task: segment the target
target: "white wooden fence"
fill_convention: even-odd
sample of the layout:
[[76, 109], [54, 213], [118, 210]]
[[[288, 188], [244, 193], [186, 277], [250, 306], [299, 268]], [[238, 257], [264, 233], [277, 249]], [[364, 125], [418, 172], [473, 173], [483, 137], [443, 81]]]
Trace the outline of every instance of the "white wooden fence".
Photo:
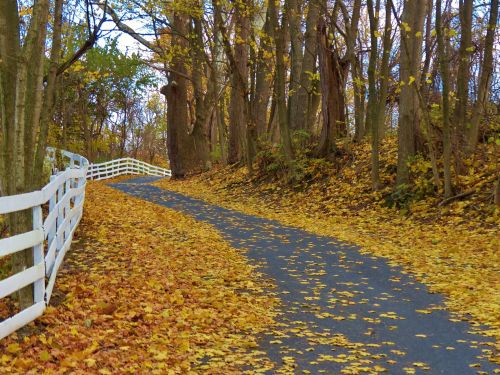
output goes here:
[[122, 158], [107, 162], [96, 164], [91, 164], [88, 169], [87, 176], [88, 179], [99, 180], [111, 178], [122, 175], [131, 174], [142, 174], [154, 176], [171, 176], [171, 171], [166, 169], [162, 168], [131, 158]]
[[[50, 300], [59, 268], [71, 244], [74, 232], [83, 214], [86, 180], [91, 179], [100, 180], [126, 174], [144, 174], [158, 176], [171, 176], [170, 171], [130, 158], [119, 159], [104, 163], [89, 165], [87, 158], [62, 150], [62, 156], [68, 166], [63, 172], [58, 172], [51, 177], [49, 183], [39, 191], [19, 195], [0, 197], [0, 215], [31, 209], [33, 219], [33, 230], [0, 240], [0, 258], [31, 248], [33, 249], [34, 265], [20, 272], [0, 281], [0, 299], [10, 295], [28, 285], [34, 284], [34, 304], [14, 315], [0, 322], [0, 340], [42, 315]], [[48, 157], [53, 163], [56, 158], [56, 150], [48, 148]], [[43, 205], [48, 209], [48, 214], [43, 214]]]
[[[5, 297], [29, 285], [34, 283], [34, 304], [11, 317], [0, 322], [0, 339], [6, 336], [37, 318], [42, 314], [49, 302], [54, 286], [57, 273], [65, 255], [71, 244], [74, 232], [82, 216], [88, 163], [87, 159], [79, 155], [63, 151], [62, 157], [69, 160], [67, 169], [52, 176], [49, 183], [39, 191], [11, 196], [0, 197], [0, 214], [6, 214], [31, 209], [33, 219], [33, 227], [31, 231], [6, 238], [0, 240], [0, 258], [29, 248], [33, 249], [33, 266], [0, 281], [0, 299]], [[48, 208], [48, 213], [45, 217], [42, 208], [46, 204]]]

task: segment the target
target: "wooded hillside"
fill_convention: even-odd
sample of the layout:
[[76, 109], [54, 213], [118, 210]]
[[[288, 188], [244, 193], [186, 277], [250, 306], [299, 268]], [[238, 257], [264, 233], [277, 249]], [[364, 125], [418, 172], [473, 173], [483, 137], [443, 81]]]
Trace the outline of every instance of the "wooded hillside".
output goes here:
[[[363, 1], [292, 0], [281, 2], [253, 1], [179, 1], [167, 4], [150, 0], [137, 7], [133, 1], [111, 1], [106, 11], [119, 29], [133, 37], [151, 53], [147, 64], [165, 73], [168, 82], [161, 90], [167, 100], [169, 160], [175, 177], [181, 177], [209, 169], [214, 163], [246, 165], [249, 172], [278, 173], [291, 183], [302, 179], [302, 165], [311, 160], [325, 160], [340, 168], [353, 143], [370, 142], [371, 152], [371, 186], [374, 191], [388, 184], [380, 179], [380, 169], [393, 167], [381, 164], [379, 148], [383, 139], [397, 137], [397, 154], [396, 179], [390, 185], [402, 195], [413, 195], [417, 182], [412, 170], [422, 170], [430, 184], [428, 192], [449, 199], [463, 192], [459, 176], [468, 175], [470, 165], [478, 160], [474, 155], [479, 143], [499, 146], [498, 115], [497, 33], [498, 1], [480, 3], [470, 0], [457, 2], [410, 1]], [[127, 20], [142, 19], [141, 31], [127, 27]], [[495, 172], [487, 177], [491, 188], [497, 178]]]
[[[279, 2], [227, 0], [162, 2], [153, 0], [55, 1], [3, 1], [1, 26], [2, 122], [1, 187], [3, 194], [30, 190], [41, 183], [44, 148], [47, 144], [80, 152], [93, 161], [130, 155], [151, 161], [165, 159], [167, 152], [175, 178], [210, 169], [215, 163], [246, 165], [249, 172], [278, 172], [291, 182], [302, 179], [301, 166], [311, 160], [326, 160], [339, 170], [353, 143], [371, 143], [371, 186], [374, 191], [388, 184], [380, 179], [380, 169], [394, 166], [381, 165], [379, 148], [383, 139], [397, 137], [397, 178], [390, 186], [404, 194], [414, 190], [416, 182], [412, 170], [430, 162], [426, 175], [432, 186], [430, 192], [448, 199], [464, 192], [458, 178], [468, 174], [470, 164], [482, 159], [475, 156], [478, 143], [499, 146], [498, 99], [498, 0], [479, 2], [471, 0], [452, 2], [381, 0], [288, 0]], [[129, 34], [140, 46], [125, 45], [118, 33]], [[487, 177], [491, 187], [498, 178], [495, 173]]]

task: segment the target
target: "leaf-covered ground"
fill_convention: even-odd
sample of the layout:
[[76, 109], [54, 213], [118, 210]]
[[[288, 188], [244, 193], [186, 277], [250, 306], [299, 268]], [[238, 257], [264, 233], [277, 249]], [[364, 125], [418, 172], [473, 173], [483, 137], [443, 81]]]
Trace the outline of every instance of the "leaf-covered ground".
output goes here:
[[89, 183], [87, 190], [85, 213], [78, 236], [60, 272], [50, 306], [42, 317], [29, 327], [31, 334], [21, 339], [16, 334], [0, 341], [0, 373], [7, 374], [75, 373], [80, 374], [94, 373], [222, 374], [242, 373], [244, 369], [256, 374], [270, 366], [264, 352], [256, 350], [257, 335], [273, 323], [275, 300], [262, 293], [262, 280], [243, 255], [229, 246], [210, 226], [195, 221], [178, 212], [133, 198], [99, 183]]
[[[416, 201], [402, 211], [385, 207], [384, 192], [370, 193], [369, 151], [364, 144], [350, 153], [348, 165], [338, 172], [330, 170], [326, 172], [320, 168], [313, 168], [309, 171], [312, 182], [297, 189], [276, 182], [249, 178], [244, 169], [228, 168], [181, 181], [164, 180], [157, 182], [157, 186], [184, 193], [224, 207], [277, 220], [283, 223], [359, 245], [364, 252], [388, 258], [393, 265], [401, 265], [429, 287], [432, 291], [442, 293], [447, 297], [446, 304], [456, 315], [453, 319], [469, 320], [483, 333], [495, 339], [497, 347], [500, 339], [500, 286], [499, 216], [491, 204], [493, 181], [491, 175], [495, 176], [495, 151], [490, 148], [482, 150], [481, 159], [466, 161], [470, 173], [460, 178], [464, 190], [472, 189], [475, 193], [466, 200], [458, 200], [440, 207], [440, 198], [431, 195], [423, 200]], [[382, 184], [389, 186], [393, 182], [396, 153], [390, 142], [386, 142], [382, 151]], [[422, 169], [430, 168], [424, 165]]]
[[142, 177], [111, 185], [116, 188], [136, 197], [192, 215], [195, 219], [213, 224], [235, 248], [244, 249], [247, 257], [260, 265], [262, 273], [274, 280], [276, 288], [267, 292], [278, 295], [281, 301], [276, 327], [260, 335], [259, 349], [265, 351], [275, 365], [267, 374], [376, 374], [380, 373], [401, 374], [490, 374], [499, 372], [500, 368], [487, 360], [494, 355], [494, 342], [490, 338], [476, 334], [470, 324], [456, 320], [446, 309], [441, 295], [429, 293], [427, 288], [398, 267], [392, 267], [382, 258], [360, 253], [359, 248], [331, 237], [317, 235], [276, 221], [223, 208], [189, 196], [150, 185], [154, 177]]

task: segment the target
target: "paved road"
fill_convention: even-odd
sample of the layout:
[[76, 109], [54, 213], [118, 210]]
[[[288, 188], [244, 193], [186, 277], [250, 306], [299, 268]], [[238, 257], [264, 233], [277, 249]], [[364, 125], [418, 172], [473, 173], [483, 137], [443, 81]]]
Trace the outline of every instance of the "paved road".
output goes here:
[[218, 207], [187, 196], [147, 185], [156, 178], [142, 177], [110, 185], [115, 188], [148, 201], [180, 211], [216, 227], [234, 248], [243, 249], [252, 263], [261, 265], [261, 271], [272, 279], [277, 286], [275, 291], [283, 302], [279, 319], [280, 326], [261, 339], [261, 348], [277, 365], [273, 372], [322, 374], [359, 373], [354, 370], [376, 371], [385, 368], [389, 374], [442, 374], [459, 375], [483, 373], [492, 374], [500, 368], [482, 357], [491, 347], [486, 344], [488, 338], [468, 333], [471, 327], [466, 322], [451, 322], [449, 313], [443, 309], [443, 296], [428, 293], [426, 287], [398, 269], [390, 266], [382, 259], [360, 254], [357, 247], [326, 237], [316, 235], [269, 220]]

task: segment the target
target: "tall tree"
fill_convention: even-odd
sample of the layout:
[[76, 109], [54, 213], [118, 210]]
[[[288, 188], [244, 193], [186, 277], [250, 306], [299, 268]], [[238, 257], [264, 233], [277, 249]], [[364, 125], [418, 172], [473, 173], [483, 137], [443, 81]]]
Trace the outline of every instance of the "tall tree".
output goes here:
[[[88, 19], [89, 38], [79, 50], [65, 62], [59, 64], [61, 36], [61, 20], [63, 9], [63, 1], [41, 0], [34, 2], [28, 23], [21, 23], [20, 4], [17, 0], [0, 1], [0, 146], [0, 175], [2, 192], [10, 195], [32, 191], [41, 187], [43, 183], [43, 169], [39, 167], [43, 163], [47, 140], [48, 123], [53, 112], [55, 89], [55, 79], [79, 59], [95, 43], [102, 21], [92, 27], [89, 13]], [[29, 211], [10, 214], [9, 221], [10, 231], [15, 234], [29, 231], [31, 226], [31, 216]], [[13, 255], [13, 269], [17, 273], [33, 265], [32, 249], [27, 249]], [[29, 285], [18, 293], [19, 302], [22, 308], [30, 306], [33, 300], [33, 288]], [[50, 41], [52, 46], [48, 72], [45, 71], [46, 61], [45, 51], [51, 12], [55, 17]]]
[[262, 29], [260, 33], [260, 40], [256, 65], [256, 78], [255, 97], [253, 105], [255, 116], [255, 124], [258, 138], [267, 138], [268, 111], [269, 101], [271, 94], [271, 89], [273, 70], [272, 66], [273, 62], [272, 55], [272, 44], [271, 37], [273, 32], [270, 12], [271, 7], [267, 7], [265, 14], [265, 21]]
[[[460, 30], [461, 33], [458, 57], [458, 67], [456, 89], [456, 97], [457, 99], [453, 118], [456, 130], [456, 134], [463, 138], [466, 133], [468, 99], [469, 97], [469, 89], [471, 56], [473, 51], [472, 42], [472, 24], [473, 0], [459, 0], [459, 8]], [[460, 141], [460, 145], [464, 142]], [[437, 23], [437, 14], [436, 21]]]
[[388, 91], [390, 80], [390, 58], [393, 41], [392, 34], [392, 19], [391, 15], [392, 13], [391, 9], [392, 0], [386, 0], [385, 13], [385, 22], [382, 46], [382, 57], [380, 65], [379, 92], [377, 111], [377, 119], [379, 140], [383, 140], [385, 133], [385, 120]]
[[422, 57], [422, 44], [423, 26], [426, 10], [427, 0], [415, 0], [413, 1], [405, 1], [401, 21], [400, 65], [399, 65], [401, 90], [399, 98], [398, 154], [397, 184], [405, 184], [409, 183], [409, 170], [408, 163], [416, 152], [416, 136], [420, 130], [420, 120], [421, 116], [419, 99], [417, 90], [412, 86], [420, 83], [420, 64]]
[[343, 89], [342, 71], [343, 73], [342, 63], [337, 54], [333, 52], [329, 41], [326, 23], [324, 18], [320, 17], [317, 33], [320, 80], [322, 96], [322, 108], [323, 124], [321, 132], [319, 144], [316, 152], [318, 156], [325, 157], [334, 153], [336, 149], [335, 142], [338, 137], [346, 135], [345, 112], [345, 99]]
[[286, 76], [284, 57], [285, 51], [285, 37], [286, 11], [283, 15], [283, 20], [280, 28], [276, 5], [272, 0], [269, 4], [272, 23], [274, 32], [273, 31], [273, 36], [276, 49], [276, 68], [275, 91], [278, 113], [280, 137], [282, 146], [286, 161], [290, 165], [293, 158], [293, 153], [290, 135], [289, 124], [286, 109], [285, 84]]
[[[196, 122], [196, 112], [193, 117], [195, 121], [191, 122], [187, 111], [188, 103], [188, 94], [193, 88], [193, 74], [197, 74], [198, 70], [189, 65], [189, 51], [198, 51], [196, 44], [196, 38], [189, 38], [191, 16], [196, 17], [202, 14], [200, 1], [196, 1], [190, 4], [178, 3], [164, 3], [158, 4], [159, 10], [154, 7], [145, 9], [139, 8], [149, 20], [155, 36], [154, 42], [145, 38], [138, 32], [127, 25], [111, 6], [100, 5], [112, 19], [119, 30], [129, 35], [151, 51], [154, 55], [153, 62], [159, 61], [159, 65], [146, 61], [166, 74], [169, 82], [161, 91], [166, 96], [169, 108], [168, 123], [168, 148], [173, 177], [180, 177], [205, 170], [207, 168], [209, 156], [208, 137], [201, 120]], [[206, 108], [198, 101], [199, 109]], [[157, 24], [165, 26], [161, 31]], [[164, 36], [170, 34], [170, 39]]]
[[378, 56], [378, 43], [377, 39], [378, 31], [378, 16], [380, 9], [380, 0], [377, 0], [376, 5], [373, 4], [373, 0], [367, 0], [368, 13], [370, 26], [370, 37], [371, 45], [368, 69], [368, 73], [369, 87], [368, 92], [369, 96], [368, 107], [369, 122], [371, 131], [372, 143], [372, 171], [371, 169], [372, 187], [373, 190], [378, 190], [379, 186], [379, 135], [378, 112], [379, 101], [378, 98], [376, 84], [376, 68]]
[[449, 61], [448, 62], [446, 47], [449, 44], [445, 34], [447, 30], [444, 26], [442, 19], [441, 1], [436, 3], [436, 30], [438, 46], [438, 55], [442, 85], [442, 110], [443, 132], [443, 153], [444, 175], [444, 186], [445, 198], [449, 198], [452, 194], [451, 177], [451, 142], [450, 119], [450, 106], [449, 102], [450, 86]]
[[300, 74], [300, 81], [297, 89], [296, 100], [297, 109], [294, 115], [290, 117], [290, 129], [312, 129], [313, 124], [317, 109], [317, 105], [319, 96], [316, 92], [316, 87], [314, 87], [314, 76], [316, 71], [317, 49], [317, 28], [320, 11], [318, 1], [316, 0], [307, 1], [307, 14], [304, 38], [303, 46], [304, 52], [302, 62], [302, 68]]
[[290, 80], [288, 96], [288, 122], [292, 128], [295, 127], [295, 123], [299, 105], [304, 105], [299, 103], [298, 91], [300, 86], [300, 79], [302, 68], [304, 54], [303, 50], [302, 37], [303, 34], [301, 29], [302, 25], [301, 1], [297, 0], [285, 0], [285, 8], [284, 10], [288, 25], [288, 29], [290, 37]]
[[232, 164], [241, 161], [247, 148], [247, 142], [250, 142], [246, 134], [247, 120], [244, 108], [246, 104], [246, 100], [248, 72], [249, 54], [248, 48], [250, 23], [248, 15], [249, 11], [243, 2], [234, 1], [235, 32], [234, 35], [234, 55], [235, 65], [232, 69], [230, 110], [228, 162]]
[[473, 107], [471, 122], [467, 138], [467, 151], [469, 155], [473, 153], [477, 145], [479, 133], [479, 125], [484, 111], [484, 107], [487, 100], [493, 69], [493, 54], [495, 37], [495, 33], [497, 26], [499, 11], [499, 0], [491, 0], [489, 18], [484, 45], [484, 53], [479, 76], [479, 85], [476, 100]]

